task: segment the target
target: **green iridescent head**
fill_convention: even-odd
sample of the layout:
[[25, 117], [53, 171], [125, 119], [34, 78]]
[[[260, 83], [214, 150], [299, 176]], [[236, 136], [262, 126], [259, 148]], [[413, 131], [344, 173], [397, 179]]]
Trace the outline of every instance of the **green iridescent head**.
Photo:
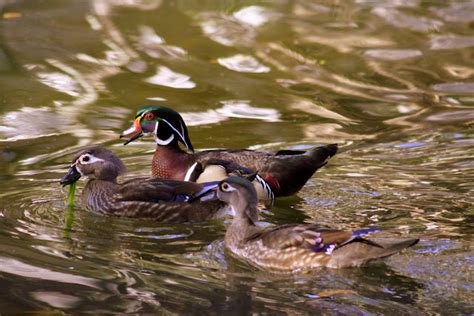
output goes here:
[[170, 108], [159, 106], [151, 106], [146, 106], [137, 111], [133, 126], [121, 133], [120, 137], [130, 136], [129, 140], [124, 145], [144, 135], [154, 135], [157, 144], [163, 146], [172, 146], [177, 145], [180, 141], [189, 151], [195, 151], [189, 137], [187, 127], [183, 119], [179, 113]]

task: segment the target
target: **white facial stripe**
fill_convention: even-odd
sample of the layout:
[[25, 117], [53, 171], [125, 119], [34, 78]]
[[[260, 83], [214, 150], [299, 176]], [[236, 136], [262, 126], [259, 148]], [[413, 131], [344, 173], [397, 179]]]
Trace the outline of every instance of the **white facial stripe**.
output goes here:
[[224, 183], [221, 187], [222, 191], [227, 192], [231, 192], [236, 191], [236, 188], [232, 187], [230, 184], [226, 183]]
[[190, 177], [197, 165], [197, 162], [195, 162], [188, 170], [186, 173], [184, 180], [185, 181], [189, 181]]
[[86, 165], [99, 162], [103, 162], [104, 160], [100, 158], [94, 156], [90, 154], [83, 154], [85, 155], [81, 155], [78, 160], [81, 164]]
[[181, 132], [182, 137], [183, 141], [185, 144], [187, 148], [189, 148], [188, 144], [186, 142], [184, 137], [185, 133], [183, 124], [181, 123], [183, 122], [180, 122]]
[[72, 167], [76, 167], [75, 168], [79, 173], [81, 176], [85, 176], [84, 175], [81, 169], [79, 168], [78, 164], [78, 160], [76, 160], [76, 162], [71, 165], [71, 169]]
[[182, 132], [181, 133], [171, 124], [166, 120], [164, 119], [160, 119], [169, 125], [179, 136], [187, 148], [190, 148], [190, 146], [188, 145], [184, 136], [184, 128], [182, 124], [181, 123], [181, 128]]
[[104, 160], [100, 158], [93, 156], [91, 156], [91, 160], [90, 158], [89, 163], [104, 162]]
[[172, 134], [168, 139], [164, 140], [162, 140], [156, 136], [155, 139], [156, 143], [160, 145], [167, 145], [171, 143], [171, 140], [172, 142], [174, 138], [174, 134]]

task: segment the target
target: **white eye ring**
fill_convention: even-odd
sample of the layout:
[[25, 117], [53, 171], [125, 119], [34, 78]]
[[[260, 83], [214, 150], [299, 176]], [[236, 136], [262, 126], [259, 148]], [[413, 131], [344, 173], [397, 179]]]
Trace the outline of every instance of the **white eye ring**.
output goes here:
[[229, 184], [225, 182], [221, 184], [221, 190], [225, 192], [230, 192], [235, 191], [235, 188], [234, 188]]
[[91, 159], [90, 160], [91, 156], [89, 154], [85, 154], [83, 155], [79, 158], [79, 162], [82, 164], [89, 164]]
[[104, 161], [103, 159], [99, 158], [96, 157], [90, 154], [87, 153], [81, 156], [80, 155], [79, 162], [83, 165], [85, 165], [94, 163], [102, 161]]

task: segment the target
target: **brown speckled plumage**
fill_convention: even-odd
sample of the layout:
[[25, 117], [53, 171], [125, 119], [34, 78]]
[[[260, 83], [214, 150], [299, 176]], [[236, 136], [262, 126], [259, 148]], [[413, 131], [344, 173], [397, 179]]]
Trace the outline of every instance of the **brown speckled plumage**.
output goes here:
[[[219, 216], [228, 209], [227, 204], [216, 199], [205, 201], [198, 200], [191, 203], [184, 201], [184, 197], [191, 197], [203, 191], [204, 185], [195, 183], [153, 178], [145, 178], [133, 179], [118, 185], [116, 180], [118, 175], [125, 170], [123, 165], [117, 157], [107, 149], [99, 147], [91, 147], [80, 152], [75, 158], [67, 175], [61, 179], [61, 183], [68, 184], [68, 177], [76, 175], [75, 182], [82, 175], [90, 177], [82, 192], [82, 204], [88, 209], [94, 212], [126, 217], [151, 219], [161, 222], [174, 223], [204, 221]], [[88, 156], [88, 162], [96, 161], [88, 164], [84, 159], [84, 155]], [[108, 169], [107, 173], [101, 171]]]
[[357, 267], [378, 259], [390, 256], [417, 243], [419, 239], [396, 239], [375, 241], [362, 238], [366, 234], [379, 231], [378, 229], [359, 230], [353, 232], [319, 228], [315, 226], [294, 224], [265, 228], [261, 228], [255, 224], [257, 216], [257, 201], [255, 189], [246, 179], [231, 177], [221, 182], [218, 191], [218, 195], [220, 199], [229, 203], [234, 210], [235, 216], [225, 235], [225, 246], [231, 253], [255, 266], [274, 272], [283, 273], [294, 273], [321, 267], [339, 268], [348, 267]]

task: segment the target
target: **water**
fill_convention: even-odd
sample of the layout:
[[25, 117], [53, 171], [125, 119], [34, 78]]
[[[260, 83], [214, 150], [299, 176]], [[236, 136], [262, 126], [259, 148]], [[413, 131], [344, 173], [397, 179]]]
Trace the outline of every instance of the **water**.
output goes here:
[[[0, 1], [0, 266], [0, 312], [82, 312], [237, 313], [414, 314], [418, 313], [473, 314], [473, 278], [474, 102], [473, 33], [474, 1], [276, 1], [161, 1], [157, 0], [71, 1], [4, 1]], [[99, 144], [113, 149], [126, 162], [131, 175], [149, 174], [154, 143], [150, 138], [122, 147], [117, 134], [128, 127], [135, 111], [144, 104], [165, 104], [182, 112], [189, 124], [194, 148], [237, 147], [266, 148], [306, 148], [322, 143], [340, 143], [338, 155], [306, 185], [297, 196], [278, 200], [274, 208], [263, 216], [264, 221], [277, 224], [303, 222], [348, 229], [374, 226], [384, 228], [383, 236], [413, 235], [422, 239], [418, 245], [382, 264], [359, 269], [321, 270], [308, 275], [280, 276], [258, 271], [225, 254], [222, 242], [226, 224], [221, 221], [171, 226], [147, 221], [112, 218], [93, 214], [78, 207], [71, 211], [65, 206], [66, 190], [59, 189], [58, 180], [65, 172], [72, 156], [82, 145]], [[65, 221], [72, 221], [72, 229], [65, 229]]]

